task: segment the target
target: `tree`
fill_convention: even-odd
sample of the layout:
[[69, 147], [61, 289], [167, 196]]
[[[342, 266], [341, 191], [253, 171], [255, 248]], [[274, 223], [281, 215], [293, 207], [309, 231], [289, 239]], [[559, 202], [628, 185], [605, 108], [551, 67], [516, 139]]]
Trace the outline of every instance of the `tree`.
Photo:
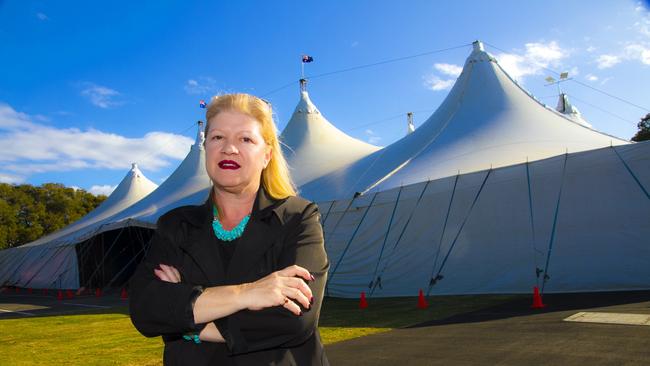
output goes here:
[[94, 209], [105, 200], [106, 196], [95, 196], [83, 190], [65, 187], [61, 184], [47, 183], [39, 187], [26, 184], [20, 185], [11, 185], [0, 182], [0, 249], [18, 246], [35, 240], [43, 236], [60, 229], [76, 221]]
[[642, 118], [638, 124], [639, 131], [633, 136], [631, 140], [634, 141], [638, 142], [643, 141], [650, 140], [650, 113], [648, 113]]

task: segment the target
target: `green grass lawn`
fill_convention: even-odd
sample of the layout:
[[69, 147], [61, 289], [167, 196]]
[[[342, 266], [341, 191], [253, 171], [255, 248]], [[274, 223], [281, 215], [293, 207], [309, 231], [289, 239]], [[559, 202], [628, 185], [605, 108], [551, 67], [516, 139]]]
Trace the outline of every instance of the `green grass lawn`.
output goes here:
[[[140, 335], [131, 324], [126, 306], [102, 311], [89, 311], [73, 315], [68, 315], [0, 320], [0, 365], [162, 365], [162, 342], [160, 338], [146, 338]], [[369, 299], [369, 307], [361, 311], [358, 307], [358, 300], [350, 299], [326, 298], [322, 307], [319, 327], [324, 343], [327, 344], [437, 319], [441, 319], [513, 300], [516, 296], [444, 296], [429, 298], [429, 309], [416, 309], [417, 298], [393, 298]]]

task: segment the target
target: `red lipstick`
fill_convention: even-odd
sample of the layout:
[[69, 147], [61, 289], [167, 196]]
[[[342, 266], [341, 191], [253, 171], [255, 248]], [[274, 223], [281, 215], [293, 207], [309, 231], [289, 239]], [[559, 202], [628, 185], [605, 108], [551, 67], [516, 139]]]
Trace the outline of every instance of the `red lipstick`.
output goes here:
[[230, 160], [223, 160], [219, 162], [218, 165], [221, 169], [226, 169], [235, 170], [240, 168], [240, 166], [237, 162]]

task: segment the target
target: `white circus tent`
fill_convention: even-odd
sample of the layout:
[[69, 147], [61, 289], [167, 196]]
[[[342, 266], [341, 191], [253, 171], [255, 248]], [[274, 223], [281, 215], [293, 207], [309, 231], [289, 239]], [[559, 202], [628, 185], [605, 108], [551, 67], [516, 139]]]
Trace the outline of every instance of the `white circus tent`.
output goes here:
[[282, 133], [280, 139], [283, 143], [283, 152], [291, 169], [292, 177], [296, 185], [300, 186], [352, 163], [380, 149], [379, 147], [363, 142], [344, 133], [328, 121], [310, 100], [306, 87], [306, 81], [301, 79], [301, 96], [292, 116]]
[[301, 187], [304, 196], [318, 202], [321, 209], [327, 251], [331, 262], [327, 291], [330, 296], [357, 297], [362, 290], [371, 296], [415, 296], [420, 288], [429, 294], [530, 293], [536, 285], [549, 292], [628, 290], [650, 288], [650, 226], [650, 142], [636, 144], [598, 132], [539, 102], [507, 75], [495, 59], [476, 42], [460, 76], [445, 101], [422, 126], [393, 144]]
[[[60, 246], [64, 243], [69, 243], [76, 233], [90, 229], [100, 223], [135, 203], [156, 189], [157, 185], [146, 178], [134, 162], [131, 169], [105, 201], [92, 211], [77, 221], [57, 231], [22, 246], [5, 250], [0, 252], [0, 284], [7, 283], [14, 285], [27, 285], [39, 283], [48, 284], [56, 277], [57, 268], [65, 268], [66, 276], [75, 277], [76, 256], [74, 247]], [[61, 279], [62, 284], [69, 281]]]

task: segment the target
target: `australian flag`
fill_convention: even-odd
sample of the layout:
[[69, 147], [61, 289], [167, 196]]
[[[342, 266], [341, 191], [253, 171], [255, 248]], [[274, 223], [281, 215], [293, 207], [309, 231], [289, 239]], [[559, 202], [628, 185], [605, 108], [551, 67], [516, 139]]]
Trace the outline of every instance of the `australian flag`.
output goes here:
[[309, 63], [314, 61], [313, 57], [308, 55], [303, 55], [302, 58], [302, 62], [305, 63]]
[[206, 108], [207, 104], [204, 100], [200, 100], [199, 104], [200, 108]]

